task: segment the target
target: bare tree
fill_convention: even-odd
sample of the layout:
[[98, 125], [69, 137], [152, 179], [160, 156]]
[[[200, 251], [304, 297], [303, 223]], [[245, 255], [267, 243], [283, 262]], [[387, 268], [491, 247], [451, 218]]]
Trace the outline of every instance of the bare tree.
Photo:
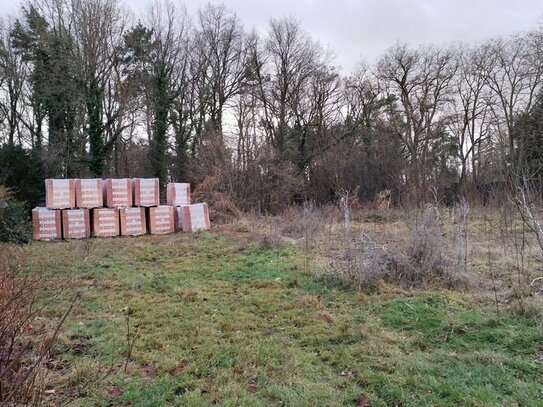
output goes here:
[[532, 105], [541, 81], [541, 76], [543, 72], [543, 61], [539, 56], [538, 47], [525, 36], [517, 35], [505, 39], [501, 38], [490, 40], [481, 47], [482, 58], [477, 59], [478, 68], [483, 75], [486, 84], [491, 90], [494, 96], [492, 106], [492, 111], [497, 121], [499, 133], [506, 135], [509, 159], [513, 161], [516, 154], [516, 148], [513, 130], [515, 118], [519, 115], [528, 112]]
[[477, 50], [463, 46], [457, 50], [458, 68], [453, 80], [454, 97], [450, 101], [449, 106], [452, 116], [447, 126], [457, 146], [457, 153], [460, 163], [460, 185], [465, 185], [468, 172], [471, 170], [473, 183], [477, 185], [477, 155], [481, 150], [481, 144], [489, 137], [488, 116], [490, 114], [488, 89], [485, 84], [485, 80], [478, 61], [479, 56]]
[[391, 104], [390, 109], [396, 110], [390, 114], [400, 113], [402, 121], [397, 123], [396, 132], [404, 146], [406, 155], [410, 163], [410, 168], [407, 174], [411, 187], [414, 191], [414, 199], [419, 203], [425, 200], [428, 191], [431, 173], [429, 169], [443, 140], [445, 117], [443, 113], [443, 107], [450, 98], [452, 87], [452, 80], [457, 68], [453, 50], [445, 48], [440, 48], [425, 46], [415, 50], [401, 44], [397, 44], [393, 47], [382, 57], [377, 66], [378, 76], [386, 93], [398, 100], [398, 104]]
[[246, 67], [246, 76], [234, 107], [233, 112], [236, 119], [237, 131], [236, 154], [236, 159], [239, 169], [246, 171], [250, 162], [254, 161], [256, 157], [256, 151], [262, 140], [262, 135], [260, 123], [260, 116], [262, 105], [259, 98], [257, 77], [254, 73], [260, 68], [256, 65], [260, 62], [259, 49], [259, 40], [255, 32], [248, 37], [248, 59]]
[[209, 115], [210, 130], [215, 131], [222, 137], [223, 129], [223, 112], [228, 101], [239, 93], [245, 78], [248, 53], [248, 39], [238, 18], [235, 14], [229, 11], [222, 5], [215, 5], [209, 4], [199, 11], [197, 25], [193, 45], [199, 54], [200, 66], [200, 78], [205, 88], [207, 103], [206, 109]]
[[296, 21], [289, 19], [271, 20], [265, 42], [263, 52], [259, 53], [260, 60], [255, 63], [255, 77], [258, 84], [260, 98], [262, 105], [262, 122], [267, 138], [281, 156], [291, 160], [302, 169], [306, 166], [311, 154], [308, 150], [311, 143], [309, 131], [319, 128], [322, 132], [322, 123], [331, 112], [328, 107], [336, 97], [339, 83], [337, 74], [328, 62], [329, 56], [318, 43], [307, 34]]

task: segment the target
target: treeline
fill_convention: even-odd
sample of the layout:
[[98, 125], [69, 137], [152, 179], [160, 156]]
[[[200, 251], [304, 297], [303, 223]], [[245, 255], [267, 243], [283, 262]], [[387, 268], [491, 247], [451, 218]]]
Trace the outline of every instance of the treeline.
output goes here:
[[539, 180], [543, 161], [543, 95], [541, 85], [543, 66], [543, 29], [472, 45], [463, 44], [447, 46], [393, 44], [373, 67], [362, 63], [348, 76], [341, 75], [330, 52], [291, 19], [272, 19], [261, 33], [246, 29], [234, 12], [222, 5], [209, 4], [190, 16], [180, 4], [164, 1], [152, 3], [143, 15], [133, 16], [116, 0], [33, 0], [23, 4], [17, 17], [4, 21], [0, 43], [0, 182], [18, 184], [13, 169], [31, 163], [32, 171], [42, 177], [112, 176], [117, 177], [156, 176], [163, 184], [168, 180], [188, 180], [211, 202], [229, 209], [275, 211], [285, 205], [309, 199], [324, 203], [336, 198], [338, 191], [356, 191], [362, 201], [372, 201], [380, 191], [390, 190], [395, 203], [421, 204], [436, 196], [450, 203], [460, 196], [486, 201], [490, 189], [499, 191], [511, 173]]

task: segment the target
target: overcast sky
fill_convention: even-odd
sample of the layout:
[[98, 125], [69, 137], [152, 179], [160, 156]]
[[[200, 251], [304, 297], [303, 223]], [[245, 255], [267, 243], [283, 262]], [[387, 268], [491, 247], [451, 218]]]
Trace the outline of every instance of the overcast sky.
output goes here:
[[[342, 67], [345, 72], [351, 70], [356, 63], [363, 59], [370, 63], [374, 62], [384, 51], [398, 40], [416, 45], [423, 43], [478, 42], [494, 36], [503, 36], [536, 28], [541, 23], [543, 15], [543, 2], [539, 0], [229, 0], [222, 3], [236, 12], [247, 29], [264, 30], [269, 19], [287, 16], [293, 17], [301, 22], [304, 28], [325, 46], [333, 50], [336, 56], [336, 64]], [[12, 14], [16, 12], [20, 0], [0, 0], [0, 15]], [[184, 3], [191, 14], [200, 7], [210, 1], [206, 0], [185, 0]], [[122, 0], [132, 11], [136, 12], [147, 4], [147, 0]]]

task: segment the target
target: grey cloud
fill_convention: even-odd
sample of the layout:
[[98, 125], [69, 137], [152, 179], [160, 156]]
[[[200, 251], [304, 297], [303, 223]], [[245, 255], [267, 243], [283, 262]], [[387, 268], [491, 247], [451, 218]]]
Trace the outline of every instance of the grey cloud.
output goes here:
[[[479, 42], [494, 36], [504, 35], [536, 28], [543, 14], [543, 4], [537, 0], [330, 0], [231, 0], [223, 2], [226, 6], [235, 11], [248, 29], [254, 28], [258, 31], [264, 31], [270, 18], [290, 16], [302, 22], [303, 26], [326, 47], [332, 48], [336, 56], [336, 63], [348, 71], [362, 58], [371, 63], [398, 40], [416, 45], [424, 43]], [[13, 13], [16, 9], [19, 2], [15, 0], [3, 0], [0, 4], [0, 14]], [[187, 0], [185, 3], [188, 11], [192, 13], [209, 1], [205, 0]], [[136, 12], [145, 6], [147, 0], [123, 0], [129, 8]]]

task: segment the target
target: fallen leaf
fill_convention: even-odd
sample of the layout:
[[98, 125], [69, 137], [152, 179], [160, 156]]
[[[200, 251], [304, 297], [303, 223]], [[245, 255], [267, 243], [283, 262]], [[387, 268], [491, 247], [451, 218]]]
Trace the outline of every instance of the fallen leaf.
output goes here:
[[109, 399], [115, 399], [120, 397], [123, 396], [124, 392], [120, 389], [115, 387], [111, 387], [113, 388], [109, 389], [108, 394]]
[[147, 377], [154, 378], [157, 376], [156, 369], [153, 363], [149, 363], [142, 366], [141, 369], [144, 372]]
[[367, 407], [369, 405], [370, 401], [368, 398], [364, 397], [362, 398], [361, 398], [357, 406], [360, 407]]
[[333, 317], [330, 313], [326, 312], [323, 312], [321, 315], [322, 318], [326, 323], [331, 324], [334, 322]]
[[180, 361], [179, 361], [177, 365], [172, 371], [171, 373], [175, 375], [182, 373], [186, 367], [189, 363], [189, 361], [185, 359], [184, 359]]

